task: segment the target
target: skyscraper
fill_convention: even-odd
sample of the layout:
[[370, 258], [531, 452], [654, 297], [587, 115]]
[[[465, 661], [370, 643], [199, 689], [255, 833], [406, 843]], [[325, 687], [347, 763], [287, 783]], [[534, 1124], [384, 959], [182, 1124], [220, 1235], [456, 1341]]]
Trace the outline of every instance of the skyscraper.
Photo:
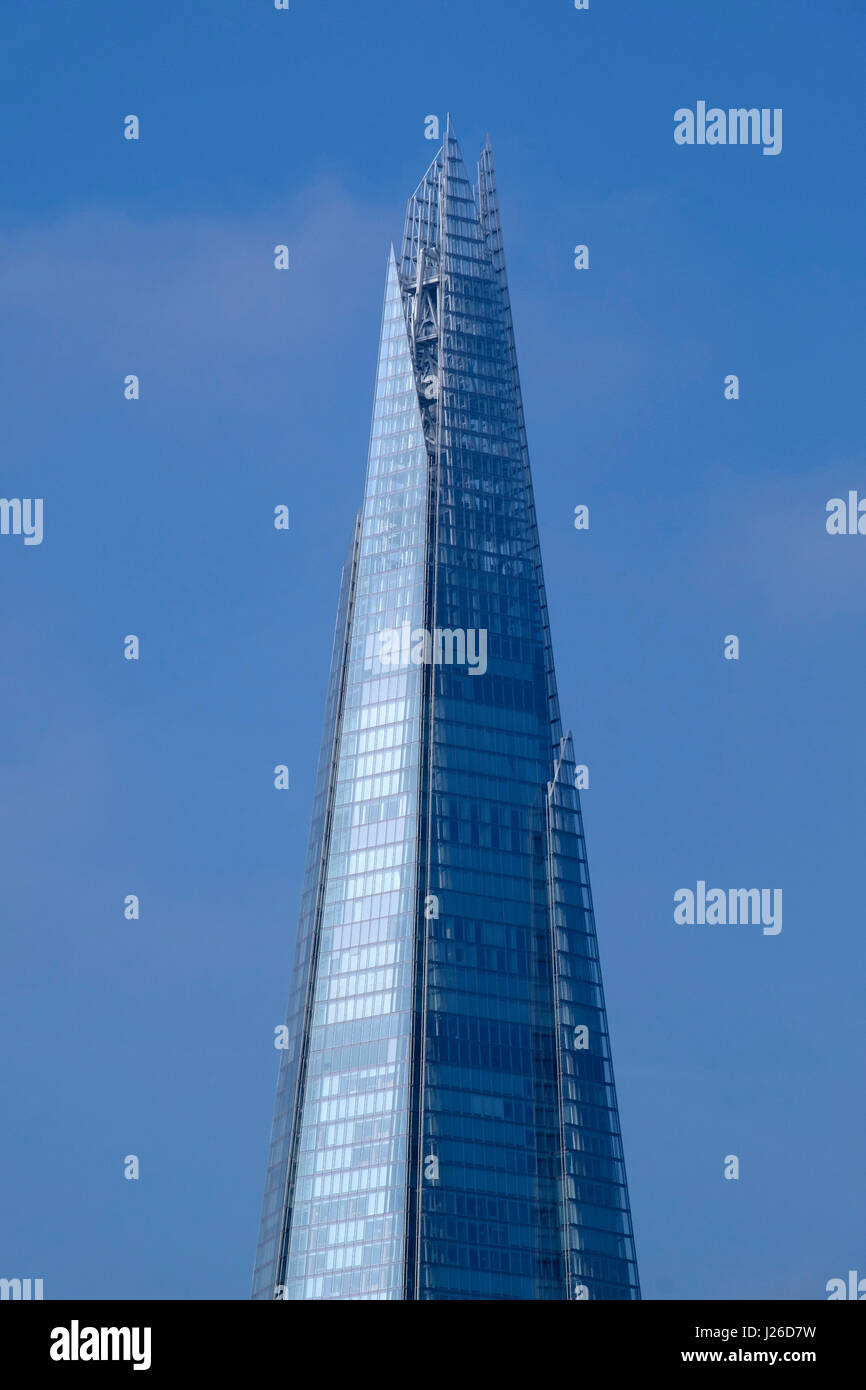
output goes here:
[[282, 1052], [253, 1296], [268, 1299], [516, 1300], [637, 1299], [639, 1290], [573, 750], [560, 722], [490, 143], [471, 185], [449, 120], [443, 144], [408, 204], [401, 256], [389, 258], [365, 494], [344, 568], [288, 1018], [287, 1047]]

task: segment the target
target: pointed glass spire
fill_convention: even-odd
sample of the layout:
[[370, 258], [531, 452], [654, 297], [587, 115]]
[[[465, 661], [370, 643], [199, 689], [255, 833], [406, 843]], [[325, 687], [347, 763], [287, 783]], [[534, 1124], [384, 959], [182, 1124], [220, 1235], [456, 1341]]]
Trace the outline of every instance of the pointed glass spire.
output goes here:
[[365, 497], [344, 579], [290, 1015], [290, 1043], [281, 1068], [254, 1296], [300, 1299], [632, 1299], [639, 1293], [573, 750], [561, 729], [490, 141], [482, 152], [473, 188], [449, 116], [443, 144], [408, 203], [400, 262], [390, 256]]

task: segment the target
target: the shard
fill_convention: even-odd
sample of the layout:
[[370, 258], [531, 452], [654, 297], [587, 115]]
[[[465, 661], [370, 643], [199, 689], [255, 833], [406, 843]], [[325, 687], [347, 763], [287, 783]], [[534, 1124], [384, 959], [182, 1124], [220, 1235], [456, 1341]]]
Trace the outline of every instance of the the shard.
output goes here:
[[389, 259], [365, 493], [344, 569], [284, 1049], [281, 1058], [253, 1298], [300, 1300], [631, 1300], [640, 1296], [573, 750], [560, 720], [490, 143], [471, 183], [449, 121], [442, 147], [409, 202], [401, 253]]

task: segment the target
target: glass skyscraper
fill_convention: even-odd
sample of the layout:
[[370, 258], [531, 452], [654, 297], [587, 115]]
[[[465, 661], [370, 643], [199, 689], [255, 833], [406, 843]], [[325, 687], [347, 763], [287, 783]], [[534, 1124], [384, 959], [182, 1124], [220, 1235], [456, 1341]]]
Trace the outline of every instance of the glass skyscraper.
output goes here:
[[287, 1026], [279, 1077], [253, 1297], [301, 1300], [509, 1300], [638, 1299], [639, 1288], [573, 750], [560, 721], [491, 150], [484, 148], [472, 186], [449, 121], [442, 147], [409, 201], [401, 253], [389, 259], [365, 493], [343, 575]]

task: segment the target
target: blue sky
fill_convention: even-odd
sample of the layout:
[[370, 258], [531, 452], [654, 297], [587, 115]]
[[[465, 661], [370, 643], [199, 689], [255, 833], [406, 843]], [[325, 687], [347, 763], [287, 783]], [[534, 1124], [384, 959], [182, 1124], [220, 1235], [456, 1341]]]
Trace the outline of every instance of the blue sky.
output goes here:
[[[433, 156], [423, 118], [450, 111], [469, 162], [489, 130], [494, 144], [563, 713], [592, 777], [584, 808], [642, 1281], [647, 1298], [822, 1298], [827, 1279], [865, 1268], [863, 834], [866, 539], [825, 534], [826, 500], [866, 486], [863, 434], [864, 14], [856, 0], [695, 3], [597, 0], [579, 14], [568, 0], [403, 3], [237, 0], [195, 5], [48, 2], [2, 15], [4, 173], [0, 217], [3, 455], [0, 496], [45, 498], [43, 545], [0, 535], [0, 835], [1, 1275], [44, 1277], [46, 1297], [247, 1298], [277, 1067], [272, 1033], [284, 1010], [340, 568], [362, 486], [387, 246], [401, 234], [405, 200]], [[784, 931], [674, 925], [673, 892], [697, 882], [784, 889]], [[783, 108], [784, 151], [675, 146], [673, 111], [697, 104]], [[125, 894], [141, 895], [141, 921], [123, 921]], [[125, 634], [141, 636], [141, 661], [122, 660]], [[271, 528], [276, 503], [291, 507], [289, 534]], [[292, 270], [273, 270], [273, 246], [290, 245]], [[290, 765], [291, 791], [273, 790], [272, 767]], [[141, 116], [140, 142], [121, 138], [126, 114]], [[575, 504], [591, 506], [590, 531], [574, 532]], [[122, 399], [128, 372], [141, 375], [141, 400]], [[741, 637], [740, 661], [722, 659], [725, 634]], [[590, 246], [590, 270], [573, 270], [574, 244]], [[127, 1153], [140, 1156], [141, 1181], [122, 1178]], [[728, 1153], [740, 1156], [739, 1182], [721, 1177]], [[723, 399], [726, 374], [740, 376], [741, 399]]]

